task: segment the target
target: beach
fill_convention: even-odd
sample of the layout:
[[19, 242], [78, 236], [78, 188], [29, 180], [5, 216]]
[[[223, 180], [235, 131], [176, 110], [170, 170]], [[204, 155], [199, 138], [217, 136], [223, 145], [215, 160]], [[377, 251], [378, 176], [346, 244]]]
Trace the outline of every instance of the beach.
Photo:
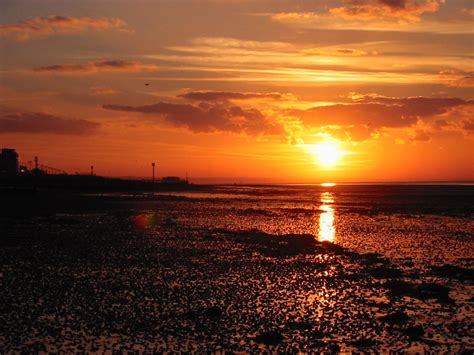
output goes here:
[[130, 350], [135, 351], [258, 351], [299, 352], [403, 351], [465, 353], [474, 349], [472, 329], [474, 290], [473, 284], [474, 252], [474, 187], [461, 185], [368, 185], [327, 185], [212, 186], [188, 192], [74, 194], [42, 191], [36, 196], [7, 199], [1, 211], [0, 288], [0, 344], [3, 351], [94, 352]]

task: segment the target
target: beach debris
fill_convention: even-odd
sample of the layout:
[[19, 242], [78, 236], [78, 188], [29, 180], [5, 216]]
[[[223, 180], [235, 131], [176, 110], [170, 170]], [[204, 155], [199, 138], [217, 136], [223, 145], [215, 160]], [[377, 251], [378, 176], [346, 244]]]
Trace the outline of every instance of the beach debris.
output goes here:
[[355, 341], [352, 341], [350, 344], [355, 347], [358, 348], [367, 348], [374, 347], [377, 343], [375, 340], [362, 338]]
[[396, 311], [396, 312], [388, 314], [379, 318], [382, 321], [389, 324], [394, 325], [399, 325], [406, 324], [409, 320], [410, 319], [407, 314], [403, 311]]
[[404, 281], [398, 280], [390, 280], [385, 283], [384, 287], [388, 288], [390, 297], [404, 297], [402, 296], [410, 297], [425, 301], [434, 299], [442, 303], [451, 303], [455, 302], [449, 296], [450, 289], [446, 286], [438, 284], [430, 283], [422, 283], [418, 284], [410, 283]]
[[277, 330], [268, 330], [270, 331], [265, 331], [256, 336], [255, 341], [259, 343], [262, 343], [266, 345], [277, 345], [281, 343], [284, 339], [283, 335]]

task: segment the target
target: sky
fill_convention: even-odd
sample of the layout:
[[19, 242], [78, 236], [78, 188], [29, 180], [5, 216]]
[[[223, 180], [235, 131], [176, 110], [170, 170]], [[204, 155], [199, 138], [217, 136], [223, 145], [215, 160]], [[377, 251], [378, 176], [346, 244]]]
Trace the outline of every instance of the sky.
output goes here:
[[92, 164], [97, 175], [124, 177], [149, 177], [156, 161], [156, 176], [189, 176], [191, 181], [290, 183], [401, 181], [474, 181], [474, 108], [473, 31], [474, 9], [472, 0], [90, 0], [0, 0], [0, 147], [16, 148], [24, 165], [38, 155], [40, 163], [73, 173], [87, 173]]

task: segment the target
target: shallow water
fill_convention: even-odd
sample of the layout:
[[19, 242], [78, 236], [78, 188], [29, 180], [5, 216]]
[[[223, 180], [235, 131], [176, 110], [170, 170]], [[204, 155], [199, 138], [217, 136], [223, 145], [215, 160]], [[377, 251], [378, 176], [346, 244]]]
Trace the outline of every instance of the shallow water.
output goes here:
[[340, 352], [365, 351], [384, 353], [391, 351], [425, 351], [455, 353], [472, 350], [474, 345], [472, 330], [474, 290], [473, 269], [473, 191], [472, 187], [419, 186], [247, 186], [211, 187], [199, 192], [157, 194], [115, 194], [87, 199], [78, 205], [73, 201], [46, 214], [44, 206], [37, 205], [38, 214], [0, 218], [2, 230], [0, 256], [0, 349], [6, 351], [62, 351], [66, 352], [91, 351], [217, 351]]
[[464, 259], [474, 258], [474, 221], [472, 217], [474, 209], [474, 187], [456, 186], [337, 186], [331, 187], [309, 186], [264, 186], [244, 187], [224, 186], [209, 193], [193, 192], [173, 194], [183, 199], [171, 200], [169, 194], [156, 194], [163, 198], [155, 209], [165, 211], [165, 215], [188, 225], [202, 228], [217, 227], [235, 230], [257, 229], [272, 234], [314, 234], [319, 241], [327, 240], [359, 252], [377, 252], [393, 258], [412, 258], [417, 261], [466, 263]]

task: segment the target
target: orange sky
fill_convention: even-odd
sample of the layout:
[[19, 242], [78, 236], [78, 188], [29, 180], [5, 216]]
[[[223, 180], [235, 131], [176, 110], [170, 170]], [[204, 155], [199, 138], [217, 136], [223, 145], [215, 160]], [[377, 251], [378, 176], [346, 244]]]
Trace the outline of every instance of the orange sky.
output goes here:
[[99, 176], [150, 176], [152, 160], [157, 162], [157, 175], [190, 175], [191, 179], [204, 178], [208, 181], [269, 182], [474, 180], [473, 21], [474, 11], [471, 0], [193, 0], [171, 1], [119, 0], [115, 1], [87, 0], [77, 2], [53, 1], [3, 0], [0, 5], [0, 147], [16, 147], [24, 164], [38, 155], [42, 163], [74, 173], [88, 171], [91, 164]]

